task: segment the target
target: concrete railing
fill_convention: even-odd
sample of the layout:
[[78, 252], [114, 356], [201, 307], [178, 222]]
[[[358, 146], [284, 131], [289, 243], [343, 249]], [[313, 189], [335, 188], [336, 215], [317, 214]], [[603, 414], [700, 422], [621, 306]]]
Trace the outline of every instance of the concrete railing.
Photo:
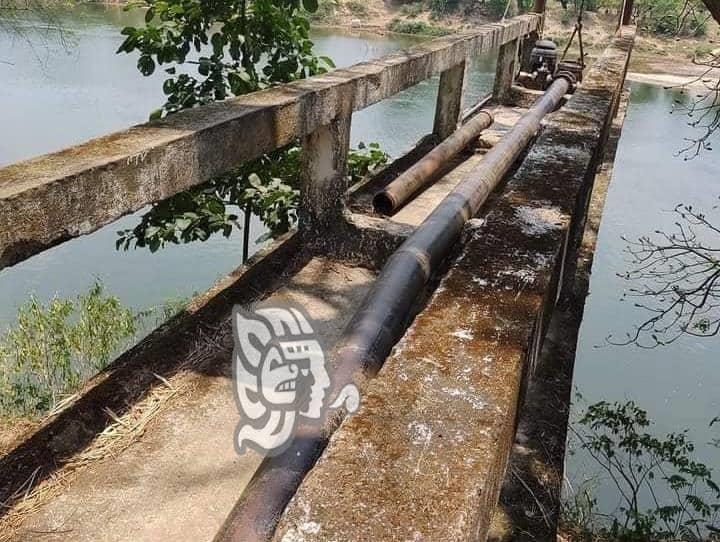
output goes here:
[[440, 77], [434, 132], [444, 138], [456, 128], [460, 114], [466, 60], [500, 47], [505, 58], [509, 49], [516, 50], [520, 39], [540, 29], [541, 15], [529, 14], [477, 28], [471, 32], [441, 38], [387, 56], [314, 77], [172, 115], [166, 119], [137, 126], [51, 154], [0, 168], [0, 270], [71, 238], [91, 232], [127, 214], [206, 181], [260, 155], [300, 140], [303, 148], [303, 204], [300, 216], [305, 225], [321, 224], [338, 212], [346, 186], [346, 166], [352, 113], [391, 96], [439, 73]]

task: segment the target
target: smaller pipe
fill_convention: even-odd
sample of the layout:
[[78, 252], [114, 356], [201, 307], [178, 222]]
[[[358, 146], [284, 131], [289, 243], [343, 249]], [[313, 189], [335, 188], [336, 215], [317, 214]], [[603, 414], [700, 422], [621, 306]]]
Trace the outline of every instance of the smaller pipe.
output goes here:
[[486, 111], [480, 111], [465, 124], [457, 130], [410, 168], [393, 181], [387, 185], [385, 189], [375, 195], [373, 202], [376, 212], [388, 215], [403, 205], [415, 194], [435, 180], [438, 173], [449, 160], [460, 152], [484, 130], [493, 124], [494, 120], [491, 114]]

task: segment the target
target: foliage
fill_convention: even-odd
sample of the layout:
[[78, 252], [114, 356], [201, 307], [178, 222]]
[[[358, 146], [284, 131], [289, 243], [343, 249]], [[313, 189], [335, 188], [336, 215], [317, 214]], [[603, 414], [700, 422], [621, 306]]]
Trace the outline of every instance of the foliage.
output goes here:
[[389, 157], [380, 147], [378, 143], [374, 142], [367, 144], [360, 142], [357, 150], [350, 150], [348, 157], [348, 171], [351, 183], [358, 182], [387, 162]]
[[701, 0], [636, 0], [635, 5], [635, 18], [639, 27], [654, 34], [674, 36], [682, 35], [689, 36], [700, 36], [705, 34], [707, 22], [710, 17]]
[[[228, 2], [205, 2], [201, 0], [140, 0], [131, 7], [147, 7], [145, 28], [124, 28], [125, 40], [117, 52], [139, 51], [138, 68], [143, 75], [150, 75], [158, 65], [166, 65], [167, 78], [162, 87], [168, 99], [163, 107], [153, 113], [150, 118], [158, 118], [181, 110], [321, 73], [334, 66], [329, 58], [314, 56], [309, 35], [309, 24], [301, 7], [310, 12], [318, 9], [317, 0], [297, 0], [235, 0]], [[260, 217], [273, 235], [287, 231], [295, 222], [299, 193], [300, 150], [296, 144], [260, 157], [206, 183], [153, 205], [134, 228], [118, 232], [116, 248], [147, 247], [153, 252], [166, 245], [207, 240], [212, 234], [220, 232], [225, 236], [242, 227], [238, 220], [241, 212], [254, 214]], [[196, 65], [197, 75], [180, 70], [187, 65]]]
[[[208, 239], [211, 234], [220, 233], [227, 237], [232, 233], [234, 227], [242, 228], [238, 218], [241, 209], [259, 216], [269, 229], [268, 235], [273, 236], [286, 232], [293, 226], [297, 218], [296, 210], [300, 199], [298, 174], [300, 159], [300, 147], [294, 146], [279, 150], [244, 164], [239, 168], [208, 183], [154, 204], [134, 228], [118, 232], [117, 248], [145, 247], [154, 252], [167, 244], [177, 244]], [[350, 150], [348, 157], [348, 171], [351, 181], [355, 182], [385, 163], [388, 157], [375, 142], [365, 146], [360, 142], [358, 150]]]
[[[720, 332], [720, 256], [716, 247], [720, 244], [720, 228], [714, 224], [720, 217], [712, 218], [688, 205], [679, 204], [674, 211], [677, 216], [676, 231], [670, 233], [658, 231], [652, 236], [645, 236], [629, 243], [627, 250], [633, 260], [634, 268], [620, 277], [639, 285], [630, 289], [626, 296], [639, 299], [635, 305], [648, 311], [652, 315], [621, 341], [610, 339], [615, 344], [635, 344], [642, 347], [649, 348], [672, 343], [684, 335], [702, 337], [717, 336]], [[715, 205], [713, 212], [717, 216], [720, 206]]]
[[318, 7], [314, 12], [308, 14], [308, 16], [311, 20], [319, 22], [331, 23], [335, 21], [339, 4], [339, 0], [319, 0]]
[[444, 27], [429, 24], [423, 21], [413, 21], [394, 18], [388, 25], [388, 30], [398, 33], [407, 34], [411, 34], [431, 36], [443, 36], [451, 33], [451, 30]]
[[[145, 76], [152, 74], [157, 66], [168, 66], [165, 70], [170, 77], [165, 80], [162, 88], [168, 99], [161, 109], [153, 113], [153, 118], [196, 106], [238, 95], [323, 72], [333, 65], [329, 59], [312, 54], [313, 43], [309, 38], [309, 23], [301, 11], [300, 0], [236, 0], [217, 2], [198, 0], [139, 0], [128, 5], [127, 8], [147, 8], [144, 28], [127, 27], [122, 30], [125, 39], [117, 51], [129, 53], [136, 51], [140, 53], [137, 63], [138, 70]], [[195, 64], [197, 74], [179, 72], [179, 65]], [[308, 12], [317, 9], [317, 0], [302, 0]]]
[[459, 1], [457, 0], [429, 0], [428, 6], [432, 14], [437, 15], [441, 15], [456, 11], [458, 7]]
[[90, 376], [106, 367], [114, 353], [136, 334], [137, 319], [115, 296], [107, 295], [101, 283], [96, 282], [87, 294], [79, 295], [75, 301], [55, 297], [45, 306], [34, 296], [18, 310], [17, 322], [0, 340], [0, 413], [7, 415], [36, 415], [48, 411], [64, 396], [73, 392]]
[[[572, 531], [576, 540], [610, 540], [622, 542], [640, 542], [650, 540], [707, 540], [720, 534], [720, 489], [713, 479], [709, 468], [691, 457], [695, 448], [685, 432], [672, 433], [660, 439], [646, 431], [652, 424], [646, 413], [633, 402], [611, 404], [603, 401], [589, 406], [580, 419], [578, 427], [572, 429], [581, 446], [605, 472], [617, 490], [621, 503], [617, 514], [603, 521], [595, 511], [596, 501], [586, 492], [571, 510], [563, 514], [566, 529]], [[643, 501], [651, 504], [643, 506]]]
[[366, 4], [359, 0], [349, 0], [345, 5], [350, 12], [356, 15], [366, 15], [369, 13], [368, 8]]

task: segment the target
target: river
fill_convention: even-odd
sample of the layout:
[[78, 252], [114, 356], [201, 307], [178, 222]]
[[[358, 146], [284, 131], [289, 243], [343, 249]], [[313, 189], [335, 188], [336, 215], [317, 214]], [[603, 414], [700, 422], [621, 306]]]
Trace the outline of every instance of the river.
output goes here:
[[[148, 120], [148, 113], [163, 103], [162, 70], [149, 77], [142, 77], [136, 69], [136, 56], [114, 54], [122, 38], [118, 32], [126, 25], [141, 24], [142, 17], [113, 6], [87, 5], [53, 13], [61, 32], [21, 17], [14, 24], [20, 34], [0, 30], [0, 117], [4, 128], [0, 143], [0, 166], [45, 153]], [[44, 300], [56, 293], [69, 297], [84, 291], [97, 278], [126, 304], [139, 310], [206, 290], [209, 285], [239, 265], [242, 249], [242, 234], [227, 239], [219, 235], [204, 243], [168, 247], [153, 255], [145, 250], [115, 251], [116, 231], [135, 226], [139, 215], [128, 216], [93, 234], [67, 242], [0, 273], [0, 330], [13, 321], [17, 306], [32, 292]], [[408, 148], [432, 127], [438, 80], [434, 78], [354, 115], [352, 125], [352, 143], [379, 141], [387, 152], [394, 156]], [[318, 53], [330, 56], [339, 67], [375, 58], [419, 42], [413, 36], [389, 38], [366, 34], [343, 34], [318, 29], [312, 33]], [[467, 103], [487, 92], [493, 83], [494, 57], [476, 61], [468, 86]], [[262, 225], [253, 220], [250, 239], [258, 239], [263, 232]]]
[[[668, 211], [681, 202], [709, 208], [717, 202], [720, 155], [715, 150], [687, 163], [675, 154], [691, 131], [682, 115], [668, 113], [678, 93], [642, 84], [634, 84], [600, 235], [576, 363], [575, 385], [588, 401], [634, 399], [647, 410], [661, 432], [687, 428], [698, 443], [699, 456], [717, 468], [720, 461], [704, 443], [709, 440], [708, 422], [720, 413], [720, 360], [715, 339], [684, 339], [670, 346], [650, 351], [632, 347], [607, 346], [605, 338], [612, 333], [621, 335], [644, 317], [644, 313], [621, 299], [626, 282], [616, 276], [628, 268], [622, 236], [633, 238], [673, 226], [674, 218]], [[119, 8], [87, 5], [57, 14], [63, 34], [33, 22], [15, 21], [22, 33], [0, 32], [0, 165], [42, 154], [146, 120], [148, 113], [162, 103], [161, 73], [148, 78], [139, 76], [133, 56], [113, 54], [121, 40], [119, 30], [127, 24], [138, 24], [138, 17]], [[153, 255], [143, 250], [115, 251], [116, 230], [134, 226], [137, 215], [125, 218], [89, 236], [71, 241], [0, 272], [0, 329], [12, 323], [17, 306], [33, 292], [44, 301], [56, 293], [67, 298], [85, 290], [97, 277], [126, 304], [138, 309], [160, 304], [165, 300], [203, 290], [240, 263], [241, 235], [212, 238], [209, 242], [169, 247]], [[432, 127], [437, 79], [432, 79], [354, 115], [351, 142], [379, 141], [390, 154], [398, 155]], [[331, 56], [339, 67], [375, 57], [415, 43], [417, 39], [315, 30], [313, 36], [318, 52]], [[475, 63], [468, 88], [468, 102], [490, 90], [494, 68], [492, 55]], [[606, 484], [598, 490], [601, 504], [611, 508], [617, 500]], [[571, 476], [586, 470], [580, 459], [569, 457], [568, 470]], [[254, 239], [262, 233], [262, 226], [254, 222], [251, 235]]]

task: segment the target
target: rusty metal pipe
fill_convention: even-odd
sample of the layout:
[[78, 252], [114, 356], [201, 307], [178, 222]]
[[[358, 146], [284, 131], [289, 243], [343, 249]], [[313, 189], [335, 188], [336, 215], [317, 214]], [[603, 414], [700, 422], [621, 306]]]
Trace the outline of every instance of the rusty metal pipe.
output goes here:
[[408, 201], [412, 196], [437, 179], [438, 172], [446, 165], [448, 161], [460, 152], [484, 130], [491, 126], [494, 120], [491, 114], [486, 111], [480, 111], [465, 124], [448, 137], [416, 163], [374, 196], [373, 205], [377, 212], [388, 215], [393, 213]]
[[[546, 92], [506, 135], [486, 154], [484, 159], [438, 206], [389, 259], [360, 308], [346, 328], [333, 355], [334, 372], [329, 397], [331, 402], [345, 385], [354, 382], [362, 389], [363, 383], [377, 372], [392, 348], [407, 327], [418, 299], [431, 276], [455, 246], [465, 222], [475, 215], [492, 190], [499, 184], [536, 133], [544, 116], [554, 110], [571, 87], [570, 81], [563, 78], [555, 81]], [[326, 446], [330, 437], [344, 419], [337, 410], [319, 424], [301, 423], [291, 444], [282, 454], [264, 459], [215, 539], [216, 542], [264, 542], [270, 539], [287, 504]]]

